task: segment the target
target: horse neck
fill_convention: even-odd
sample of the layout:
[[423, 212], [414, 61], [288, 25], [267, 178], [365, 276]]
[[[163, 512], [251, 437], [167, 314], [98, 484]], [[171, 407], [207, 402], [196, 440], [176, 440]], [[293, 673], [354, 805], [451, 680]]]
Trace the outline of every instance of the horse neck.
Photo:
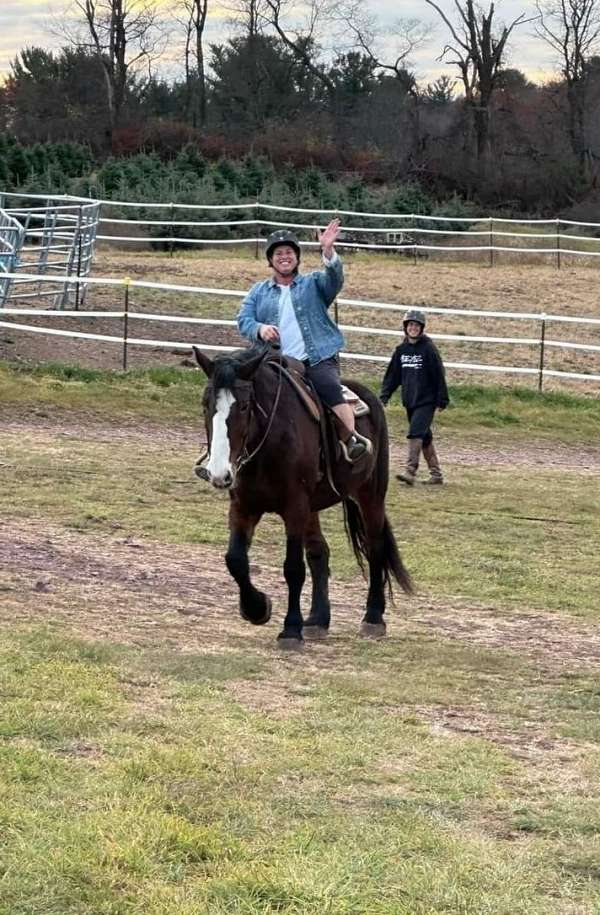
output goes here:
[[283, 416], [287, 417], [296, 404], [289, 385], [280, 373], [266, 365], [261, 365], [254, 377], [255, 416], [260, 436], [264, 433], [270, 421], [271, 427], [268, 438], [265, 442], [265, 448], [272, 446], [281, 441], [282, 435], [284, 436], [287, 423], [280, 422]]

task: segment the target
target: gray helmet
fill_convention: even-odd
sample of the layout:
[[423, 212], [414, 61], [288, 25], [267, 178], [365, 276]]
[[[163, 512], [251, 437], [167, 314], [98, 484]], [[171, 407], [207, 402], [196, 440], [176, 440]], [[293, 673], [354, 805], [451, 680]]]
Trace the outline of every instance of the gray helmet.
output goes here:
[[426, 324], [426, 317], [424, 312], [419, 309], [413, 308], [406, 311], [403, 320], [403, 326], [405, 331], [408, 323], [412, 321], [420, 324], [423, 330]]
[[269, 261], [275, 248], [281, 245], [289, 245], [294, 249], [299, 261], [301, 254], [301, 250], [299, 241], [296, 235], [289, 230], [281, 230], [281, 229], [272, 233], [267, 239], [266, 254], [267, 259]]

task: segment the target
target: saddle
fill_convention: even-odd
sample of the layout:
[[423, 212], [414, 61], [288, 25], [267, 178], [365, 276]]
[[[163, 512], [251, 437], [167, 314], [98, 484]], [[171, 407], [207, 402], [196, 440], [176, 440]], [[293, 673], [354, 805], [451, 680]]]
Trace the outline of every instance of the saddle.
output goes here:
[[[320, 423], [322, 416], [322, 403], [317, 394], [307, 380], [305, 367], [302, 362], [287, 356], [282, 359], [275, 357], [268, 357], [265, 361], [287, 379], [298, 396], [301, 402], [313, 420]], [[369, 414], [371, 408], [353, 391], [342, 383], [342, 392], [345, 401], [351, 405], [355, 416], [358, 417]]]
[[[337, 465], [341, 458], [341, 447], [336, 431], [339, 427], [338, 421], [334, 413], [319, 397], [307, 378], [305, 365], [300, 361], [288, 356], [282, 357], [268, 355], [265, 362], [287, 380], [312, 419], [319, 424], [321, 445], [320, 452], [322, 468], [322, 475], [327, 477], [329, 485], [336, 494], [340, 495], [334, 481], [333, 464]], [[342, 383], [342, 392], [346, 402], [351, 405], [355, 416], [360, 417], [370, 413], [370, 407], [353, 391]], [[352, 472], [358, 472], [359, 467], [355, 467]]]

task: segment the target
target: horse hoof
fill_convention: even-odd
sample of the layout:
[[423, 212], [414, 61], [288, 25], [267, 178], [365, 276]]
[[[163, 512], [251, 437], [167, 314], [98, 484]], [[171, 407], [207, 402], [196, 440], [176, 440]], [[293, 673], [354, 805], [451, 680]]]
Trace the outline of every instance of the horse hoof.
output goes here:
[[267, 595], [261, 594], [262, 601], [257, 603], [257, 607], [253, 608], [253, 614], [249, 613], [247, 609], [240, 605], [240, 614], [244, 620], [249, 622], [254, 625], [263, 625], [269, 622], [272, 612], [272, 601]]
[[324, 640], [328, 637], [329, 631], [327, 627], [316, 625], [307, 625], [305, 624], [303, 628], [303, 635], [306, 640], [318, 641], [319, 640]]
[[302, 651], [304, 643], [303, 638], [295, 635], [288, 635], [284, 633], [280, 633], [277, 639], [277, 646], [280, 650], [294, 652]]
[[362, 637], [367, 639], [378, 640], [384, 638], [386, 634], [386, 625], [384, 622], [378, 623], [371, 623], [362, 621], [359, 632]]

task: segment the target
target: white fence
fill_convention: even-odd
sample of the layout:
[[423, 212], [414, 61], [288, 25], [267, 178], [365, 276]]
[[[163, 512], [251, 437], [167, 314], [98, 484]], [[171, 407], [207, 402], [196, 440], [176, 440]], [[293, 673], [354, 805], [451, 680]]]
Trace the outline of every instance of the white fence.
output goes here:
[[[449, 252], [455, 255], [484, 254], [493, 266], [496, 254], [552, 256], [552, 260], [559, 268], [564, 255], [595, 258], [600, 255], [600, 223], [556, 219], [510, 219], [487, 216], [475, 217], [438, 216], [306, 208], [266, 203], [197, 204], [102, 200], [94, 201], [72, 197], [53, 197], [53, 201], [74, 209], [98, 204], [102, 214], [98, 219], [98, 240], [116, 243], [145, 243], [166, 248], [172, 252], [179, 246], [253, 245], [257, 253], [270, 232], [279, 227], [292, 228], [307, 236], [301, 243], [307, 247], [315, 246], [315, 225], [336, 215], [343, 220], [343, 235], [338, 247], [356, 250], [398, 252], [418, 257], [437, 252]], [[120, 210], [156, 211], [156, 218], [127, 218], [105, 215], [116, 208]], [[21, 199], [46, 200], [42, 195], [5, 195]], [[212, 214], [233, 212], [233, 218], [213, 219]], [[194, 219], [193, 214], [207, 213], [209, 218]], [[315, 218], [310, 222], [299, 220], [301, 214]], [[383, 222], [377, 225], [363, 225], [360, 221]], [[116, 232], [108, 233], [107, 226], [116, 227]]]
[[[112, 287], [123, 299], [123, 309], [109, 311], [47, 310], [32, 308], [7, 307], [0, 309], [0, 321], [0, 326], [23, 332], [111, 343], [122, 346], [123, 368], [127, 368], [127, 354], [130, 346], [189, 351], [191, 342], [136, 337], [130, 334], [130, 322], [141, 321], [187, 325], [195, 327], [236, 327], [236, 321], [222, 318], [204, 318], [134, 311], [129, 308], [130, 289], [155, 290], [192, 295], [240, 299], [245, 295], [243, 291], [174, 284], [101, 278], [85, 278], [70, 277], [59, 281], [72, 285], [79, 283], [88, 287]], [[589, 382], [600, 382], [600, 374], [589, 370], [580, 373], [545, 368], [545, 354], [548, 349], [562, 349], [592, 354], [600, 352], [600, 345], [560, 341], [547, 338], [547, 330], [554, 325], [563, 323], [600, 330], [600, 318], [517, 312], [497, 312], [469, 309], [432, 307], [422, 309], [428, 313], [538, 322], [541, 331], [538, 337], [465, 335], [461, 334], [430, 334], [433, 339], [463, 343], [471, 342], [533, 347], [535, 364], [528, 367], [509, 365], [445, 361], [447, 368], [466, 371], [489, 372], [534, 376], [541, 390], [544, 378], [554, 377]], [[94, 318], [117, 319], [122, 323], [120, 335], [67, 330], [16, 322], [13, 318], [26, 316], [51, 320], [57, 317], [83, 321]], [[338, 305], [396, 313], [405, 311], [405, 305], [339, 298]], [[389, 337], [393, 340], [402, 336], [402, 332], [393, 329], [341, 323], [340, 328], [347, 333]], [[387, 363], [390, 357], [368, 352], [342, 352], [342, 359], [374, 363]], [[203, 341], [201, 335], [195, 335], [193, 342], [206, 351], [230, 351], [238, 347], [209, 344]], [[23, 278], [33, 283], [45, 284], [59, 282], [56, 278], [38, 275], [28, 275]], [[18, 278], [21, 274], [7, 274], [8, 280]]]

